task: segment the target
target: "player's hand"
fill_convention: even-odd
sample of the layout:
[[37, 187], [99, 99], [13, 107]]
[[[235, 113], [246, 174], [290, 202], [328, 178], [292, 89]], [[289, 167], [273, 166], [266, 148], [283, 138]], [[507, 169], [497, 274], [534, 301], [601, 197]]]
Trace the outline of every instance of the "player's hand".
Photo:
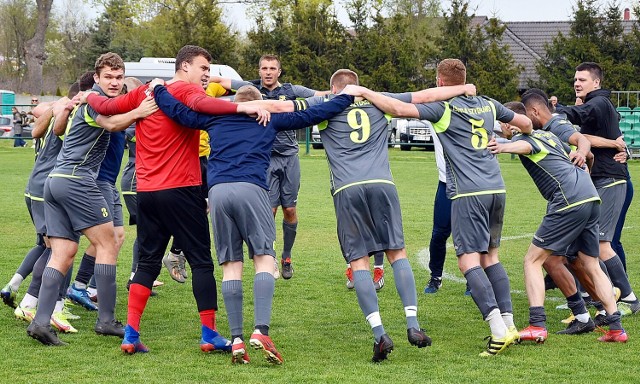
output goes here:
[[624, 140], [623, 136], [620, 136], [615, 140], [616, 150], [621, 151], [625, 151], [626, 149], [626, 144], [624, 141]]
[[578, 106], [583, 104], [583, 100], [581, 98], [577, 97], [575, 101], [575, 105]]
[[209, 79], [209, 83], [220, 83], [222, 81], [222, 77], [218, 76], [210, 76]]
[[156, 86], [165, 84], [165, 81], [162, 79], [158, 78], [154, 78], [149, 84], [148, 89], [150, 89], [152, 92]]
[[342, 94], [346, 94], [351, 95], [357, 97], [363, 97], [363, 93], [368, 89], [364, 87], [355, 85], [349, 84], [339, 93]]
[[135, 110], [136, 114], [136, 119], [144, 118], [152, 114], [158, 110], [158, 107], [155, 100], [152, 96], [146, 96], [145, 98]]
[[487, 149], [493, 154], [497, 154], [501, 153], [501, 144], [500, 144], [496, 141], [495, 137], [492, 137], [490, 141], [489, 141], [487, 145]]
[[615, 154], [613, 158], [616, 162], [622, 163], [626, 163], [628, 159], [628, 155], [626, 151], [621, 151]]
[[580, 152], [576, 151], [571, 151], [569, 155], [570, 161], [575, 165], [581, 168], [583, 167], [586, 161], [586, 158]]
[[53, 104], [52, 108], [52, 112], [54, 116], [56, 116], [64, 111], [64, 110], [66, 106], [71, 100], [67, 97], [63, 97]]
[[253, 117], [255, 117], [259, 124], [266, 126], [270, 119], [270, 112], [264, 109], [257, 106], [252, 105], [248, 105], [245, 103], [239, 103], [237, 111], [239, 113], [244, 113]]
[[464, 87], [464, 95], [467, 96], [475, 96], [477, 93], [476, 86], [473, 84], [465, 84]]

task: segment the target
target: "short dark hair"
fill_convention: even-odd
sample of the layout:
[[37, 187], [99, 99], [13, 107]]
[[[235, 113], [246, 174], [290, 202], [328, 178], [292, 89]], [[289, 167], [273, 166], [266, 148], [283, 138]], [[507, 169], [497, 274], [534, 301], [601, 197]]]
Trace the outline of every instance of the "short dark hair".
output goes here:
[[273, 54], [264, 54], [266, 55], [262, 55], [259, 60], [259, 67], [261, 66], [261, 62], [264, 60], [271, 61], [276, 61], [278, 64], [278, 68], [281, 69], [281, 62], [278, 56]]
[[94, 68], [96, 73], [99, 76], [102, 69], [106, 67], [110, 67], [112, 69], [116, 70], [120, 69], [124, 70], [124, 62], [121, 57], [117, 54], [112, 52], [107, 53], [103, 54], [96, 60]]
[[548, 99], [543, 91], [537, 92], [534, 91], [530, 92], [526, 92], [522, 97], [522, 103], [527, 107], [537, 104], [541, 106], [545, 106], [551, 111], [549, 108], [549, 103]]
[[95, 83], [94, 77], [95, 71], [88, 71], [84, 73], [83, 73], [79, 79], [78, 81], [79, 89], [80, 91], [84, 91], [89, 90], [92, 88]]
[[68, 91], [67, 96], [70, 100], [71, 99], [76, 96], [79, 92], [80, 91], [80, 87], [79, 82], [75, 81], [70, 87]]
[[525, 115], [526, 114], [526, 110], [525, 106], [522, 102], [512, 101], [504, 104], [504, 108], [505, 107], [511, 110], [516, 113]]
[[176, 57], [175, 64], [175, 71], [177, 72], [180, 68], [182, 63], [186, 62], [190, 64], [193, 62], [193, 59], [199, 56], [203, 56], [210, 64], [212, 60], [212, 55], [205, 49], [201, 47], [193, 45], [184, 45], [179, 51]]
[[[550, 112], [553, 112], [553, 106], [550, 101], [547, 94], [543, 90], [536, 88], [531, 88], [524, 93], [522, 97], [522, 101], [525, 105], [531, 105], [528, 103], [538, 103], [542, 102], [546, 105]], [[535, 94], [541, 97], [535, 98], [529, 102], [524, 101], [529, 99], [531, 94]]]
[[603, 71], [602, 69], [597, 63], [593, 62], [584, 62], [582, 63], [576, 67], [576, 71], [588, 71], [594, 79], [599, 79], [601, 83], [603, 80]]

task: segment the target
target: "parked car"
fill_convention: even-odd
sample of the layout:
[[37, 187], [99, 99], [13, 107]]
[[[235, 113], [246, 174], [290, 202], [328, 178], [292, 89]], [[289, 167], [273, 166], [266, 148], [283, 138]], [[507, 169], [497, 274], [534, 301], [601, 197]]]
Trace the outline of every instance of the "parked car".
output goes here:
[[12, 125], [12, 118], [1, 116], [0, 119], [0, 133], [2, 137], [12, 136], [13, 123]]
[[412, 146], [411, 144], [420, 144], [415, 146], [418, 146], [433, 150], [433, 127], [429, 121], [414, 119], [393, 119], [396, 120], [395, 126], [398, 137], [399, 135], [400, 146], [401, 150], [406, 151], [410, 150]]

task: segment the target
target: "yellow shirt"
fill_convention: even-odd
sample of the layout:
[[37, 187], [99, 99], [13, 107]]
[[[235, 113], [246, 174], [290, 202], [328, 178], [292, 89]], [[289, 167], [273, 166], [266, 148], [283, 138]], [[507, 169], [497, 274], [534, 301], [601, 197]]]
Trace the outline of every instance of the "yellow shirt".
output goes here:
[[[205, 156], [209, 156], [210, 152], [209, 139], [209, 134], [204, 130], [200, 130], [199, 157]], [[217, 83], [210, 83], [206, 89], [207, 96], [215, 97], [219, 97], [228, 94], [228, 91], [219, 84]]]

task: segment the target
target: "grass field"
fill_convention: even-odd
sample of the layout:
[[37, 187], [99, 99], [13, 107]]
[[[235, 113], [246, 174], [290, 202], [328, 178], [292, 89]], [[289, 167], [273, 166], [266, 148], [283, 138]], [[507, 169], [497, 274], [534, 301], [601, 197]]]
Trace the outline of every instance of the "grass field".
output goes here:
[[[494, 358], [483, 359], [476, 356], [484, 349], [488, 329], [471, 299], [463, 295], [464, 287], [452, 251], [448, 255], [444, 270], [451, 276], [436, 295], [426, 295], [421, 292], [428, 279], [426, 248], [430, 237], [433, 202], [437, 179], [433, 152], [390, 150], [392, 167], [401, 200], [406, 244], [418, 287], [419, 319], [433, 339], [433, 346], [421, 350], [407, 343], [403, 309], [394, 286], [392, 269], [387, 264], [384, 288], [379, 294], [382, 319], [396, 346], [388, 361], [378, 365], [371, 363], [372, 334], [357, 304], [355, 293], [345, 288], [344, 265], [335, 231], [335, 216], [329, 189], [327, 163], [322, 150], [301, 156], [302, 184], [299, 200], [300, 222], [294, 252], [295, 273], [292, 280], [277, 280], [270, 334], [285, 359], [284, 366], [270, 367], [257, 352], [251, 351], [251, 365], [231, 367], [229, 354], [202, 354], [198, 347], [200, 328], [189, 280], [183, 285], [173, 282], [164, 269], [159, 279], [166, 283], [150, 301], [142, 321], [142, 339], [152, 352], [124, 357], [119, 349], [119, 339], [96, 336], [93, 331], [96, 315], [74, 306], [73, 312], [83, 317], [73, 323], [79, 330], [78, 334], [61, 336], [69, 345], [62, 348], [44, 347], [25, 335], [26, 323], [15, 320], [9, 307], [0, 306], [0, 348], [3, 352], [0, 383], [38, 382], [42, 383], [117, 382], [312, 383], [400, 383], [567, 382], [590, 383], [638, 382], [640, 367], [640, 316], [622, 319], [631, 338], [626, 345], [598, 343], [596, 333], [578, 336], [551, 335], [544, 345], [519, 345]], [[518, 160], [503, 156], [501, 165], [508, 192], [501, 256], [511, 279], [516, 325], [526, 327], [528, 312], [522, 270], [522, 259], [531, 238], [545, 211], [545, 203]], [[33, 163], [33, 150], [11, 148], [11, 142], [0, 143], [0, 177], [3, 187], [0, 196], [0, 286], [7, 282], [34, 241], [34, 230], [29, 220], [22, 193]], [[639, 201], [637, 197], [629, 212], [623, 239], [628, 259], [628, 271], [632, 285], [640, 286], [639, 237], [640, 230]], [[132, 240], [135, 236], [135, 227], [126, 227], [127, 238], [120, 254], [118, 274], [119, 289], [117, 317], [126, 321], [126, 283], [130, 269]], [[564, 303], [558, 290], [549, 292], [546, 307], [550, 334], [563, 328], [560, 322], [569, 312], [555, 310], [556, 305]], [[248, 265], [245, 280], [245, 335], [251, 333], [253, 322], [251, 269]], [[229, 335], [223, 300], [219, 295], [218, 329], [225, 335]], [[635, 161], [629, 166], [637, 186], [640, 164]], [[278, 242], [281, 237], [281, 218], [277, 216]], [[28, 279], [20, 289], [19, 298], [26, 290]], [[216, 276], [221, 282], [221, 270], [216, 268]]]

